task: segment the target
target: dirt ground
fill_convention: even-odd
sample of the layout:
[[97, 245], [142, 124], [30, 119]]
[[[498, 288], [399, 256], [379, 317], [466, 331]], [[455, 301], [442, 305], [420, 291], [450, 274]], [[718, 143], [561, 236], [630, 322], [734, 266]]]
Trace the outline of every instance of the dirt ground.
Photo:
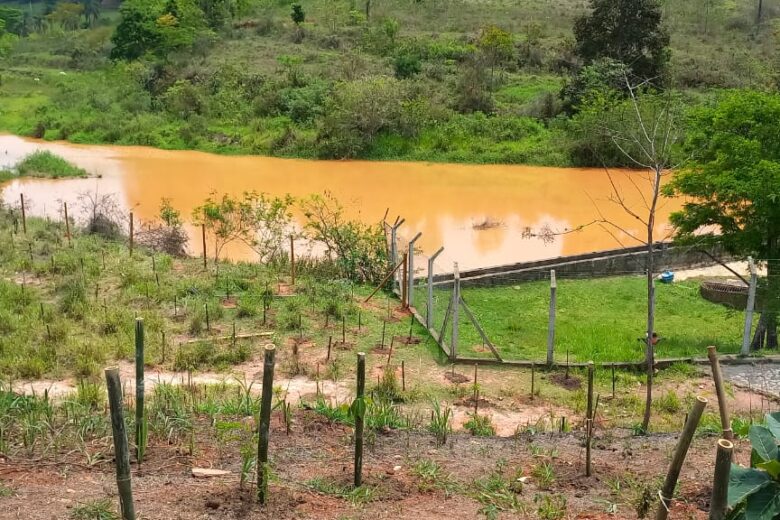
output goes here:
[[[133, 468], [133, 489], [139, 519], [319, 518], [324, 519], [368, 518], [471, 519], [494, 510], [497, 518], [634, 519], [643, 497], [653, 503], [677, 438], [671, 434], [632, 438], [628, 432], [601, 432], [594, 441], [593, 476], [584, 477], [584, 451], [581, 433], [480, 438], [454, 433], [445, 446], [437, 447], [432, 434], [400, 431], [381, 433], [366, 447], [364, 481], [373, 491], [366, 501], [354, 501], [320, 490], [313, 479], [330, 481], [348, 488], [352, 475], [353, 446], [349, 427], [333, 424], [311, 411], [297, 412], [291, 435], [287, 436], [278, 418], [273, 421], [271, 443], [273, 472], [270, 501], [264, 508], [255, 503], [252, 491], [239, 487], [240, 460], [237, 449], [216, 445], [206, 425], [201, 425], [193, 457], [166, 443], [151, 446], [142, 468]], [[0, 519], [36, 519], [69, 518], [70, 509], [91, 500], [107, 498], [117, 503], [114, 469], [109, 457], [88, 467], [79, 453], [63, 453], [53, 460], [4, 459], [0, 464], [0, 479], [9, 492], [0, 499]], [[680, 479], [680, 495], [671, 519], [704, 519], [708, 508], [711, 474], [701, 469], [713, 467], [716, 438], [697, 438], [690, 451]], [[203, 480], [191, 476], [193, 466], [230, 470], [230, 474]], [[439, 464], [439, 476], [428, 480], [419, 469], [423, 462]], [[735, 461], [745, 464], [749, 456], [749, 444], [738, 441]], [[486, 482], [497, 472], [508, 485], [507, 489]], [[559, 505], [557, 516], [542, 508], [550, 500]], [[507, 493], [515, 496], [517, 507], [507, 507]], [[96, 452], [109, 449], [107, 445], [90, 447]], [[551, 468], [545, 478], [539, 468]]]

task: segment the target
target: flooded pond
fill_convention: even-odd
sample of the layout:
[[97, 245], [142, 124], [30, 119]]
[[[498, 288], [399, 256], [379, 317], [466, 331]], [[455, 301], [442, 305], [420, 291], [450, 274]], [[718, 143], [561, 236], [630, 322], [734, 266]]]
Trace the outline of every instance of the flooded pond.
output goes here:
[[[188, 221], [193, 211], [211, 192], [238, 194], [251, 190], [277, 195], [290, 194], [297, 198], [328, 191], [341, 201], [348, 216], [372, 223], [380, 221], [387, 210], [391, 221], [400, 215], [407, 220], [398, 232], [407, 239], [422, 231], [418, 246], [425, 252], [432, 252], [443, 245], [442, 266], [457, 260], [462, 268], [482, 267], [575, 254], [639, 244], [617, 228], [594, 225], [547, 241], [537, 238], [523, 238], [524, 231], [547, 228], [559, 232], [605, 218], [630, 233], [641, 234], [642, 224], [609, 199], [614, 192], [604, 169], [557, 168], [508, 165], [477, 165], [358, 161], [317, 161], [248, 156], [225, 156], [193, 151], [169, 151], [143, 147], [100, 146], [45, 142], [0, 134], [0, 168], [11, 166], [36, 149], [49, 150], [84, 168], [96, 178], [59, 180], [22, 179], [12, 181], [3, 188], [3, 199], [8, 203], [16, 202], [23, 192], [33, 215], [58, 215], [62, 201], [77, 209], [79, 194], [86, 192], [114, 193], [124, 210], [133, 209], [138, 219], [151, 220], [157, 215], [161, 199], [166, 196]], [[649, 191], [645, 172], [613, 171], [612, 175], [629, 206], [646, 215], [640, 190]], [[664, 238], [668, 232], [668, 214], [679, 207], [678, 201], [663, 200], [658, 216], [658, 239]], [[227, 253], [234, 259], [252, 259], [252, 252], [236, 246]], [[199, 241], [192, 240], [194, 252], [199, 253]]]

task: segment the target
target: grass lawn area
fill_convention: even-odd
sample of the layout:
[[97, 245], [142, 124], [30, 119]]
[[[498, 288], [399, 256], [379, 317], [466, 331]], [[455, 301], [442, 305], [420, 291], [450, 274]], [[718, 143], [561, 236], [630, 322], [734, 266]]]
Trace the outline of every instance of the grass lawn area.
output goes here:
[[[556, 345], [555, 360], [564, 361], [568, 349], [571, 361], [590, 361], [601, 362], [642, 360], [644, 347], [638, 340], [644, 333], [646, 318], [645, 280], [641, 277], [616, 277], [612, 278], [581, 280], [558, 280], [558, 292]], [[734, 353], [739, 351], [744, 323], [744, 313], [708, 302], [699, 296], [699, 280], [690, 280], [667, 285], [658, 283], [656, 291], [656, 330], [663, 339], [656, 348], [657, 357], [706, 356], [707, 345], [716, 345], [721, 353]], [[463, 288], [461, 294], [504, 359], [545, 360], [546, 352], [549, 297], [549, 283], [545, 281], [495, 288]], [[491, 356], [483, 347], [476, 330], [461, 313], [459, 352], [465, 356]], [[446, 291], [436, 291], [441, 293], [437, 301], [437, 315], [443, 318], [446, 308]], [[418, 306], [424, 307], [422, 294], [417, 297]]]

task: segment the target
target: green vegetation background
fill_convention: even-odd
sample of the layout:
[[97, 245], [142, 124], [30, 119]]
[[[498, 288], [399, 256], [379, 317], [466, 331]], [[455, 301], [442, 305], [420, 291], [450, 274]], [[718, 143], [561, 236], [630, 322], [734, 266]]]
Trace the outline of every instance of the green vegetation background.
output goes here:
[[[593, 161], [576, 129], [576, 120], [564, 113], [559, 93], [577, 64], [572, 33], [574, 19], [586, 11], [584, 1], [497, 1], [392, 0], [371, 3], [368, 12], [365, 2], [313, 0], [302, 4], [305, 20], [294, 23], [288, 0], [248, 0], [234, 3], [226, 19], [207, 12], [203, 17], [182, 14], [179, 29], [162, 38], [155, 50], [132, 62], [111, 61], [112, 37], [121, 17], [115, 8], [103, 7], [95, 17], [72, 4], [0, 2], [0, 7], [17, 7], [29, 17], [30, 35], [17, 37], [9, 25], [0, 31], [0, 130], [22, 135], [84, 143], [138, 144], [166, 148], [313, 158], [359, 158], [558, 165], [580, 165]], [[664, 2], [664, 23], [671, 35], [670, 84], [686, 93], [689, 105], [705, 103], [721, 89], [742, 88], [773, 89], [777, 85], [780, 2], [764, 1], [764, 19], [756, 25], [755, 3], [751, 0]], [[124, 1], [161, 8], [155, 0]]]

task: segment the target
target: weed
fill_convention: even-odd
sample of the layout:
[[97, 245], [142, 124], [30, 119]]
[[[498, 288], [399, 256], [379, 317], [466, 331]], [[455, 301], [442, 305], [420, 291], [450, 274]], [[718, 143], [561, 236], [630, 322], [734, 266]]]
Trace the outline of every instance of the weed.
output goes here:
[[675, 391], [668, 390], [654, 400], [653, 405], [657, 410], [671, 414], [679, 413], [682, 407], [680, 399]]
[[558, 520], [565, 517], [567, 509], [567, 502], [565, 496], [561, 494], [556, 494], [552, 495], [548, 494], [538, 494], [534, 497], [534, 501], [537, 506], [537, 514], [539, 519], [544, 520]]
[[472, 435], [479, 436], [491, 436], [495, 435], [495, 428], [492, 423], [492, 418], [488, 415], [481, 415], [473, 413], [469, 415], [469, 420], [464, 424], [464, 428], [470, 431]]
[[534, 467], [532, 474], [537, 481], [538, 487], [545, 490], [550, 488], [555, 481], [555, 471], [553, 465], [549, 462], [544, 462]]
[[71, 520], [117, 520], [119, 519], [110, 500], [102, 499], [84, 503], [73, 508], [70, 513]]
[[326, 478], [318, 477], [308, 481], [307, 486], [317, 492], [341, 498], [347, 500], [354, 506], [363, 505], [376, 499], [378, 495], [378, 488], [374, 486], [370, 486], [364, 485], [356, 488], [347, 484], [341, 484], [332, 479]]
[[452, 430], [451, 420], [452, 410], [449, 406], [442, 407], [438, 401], [434, 400], [432, 404], [431, 419], [428, 430], [434, 434], [438, 446], [442, 446], [446, 443], [448, 436]]

